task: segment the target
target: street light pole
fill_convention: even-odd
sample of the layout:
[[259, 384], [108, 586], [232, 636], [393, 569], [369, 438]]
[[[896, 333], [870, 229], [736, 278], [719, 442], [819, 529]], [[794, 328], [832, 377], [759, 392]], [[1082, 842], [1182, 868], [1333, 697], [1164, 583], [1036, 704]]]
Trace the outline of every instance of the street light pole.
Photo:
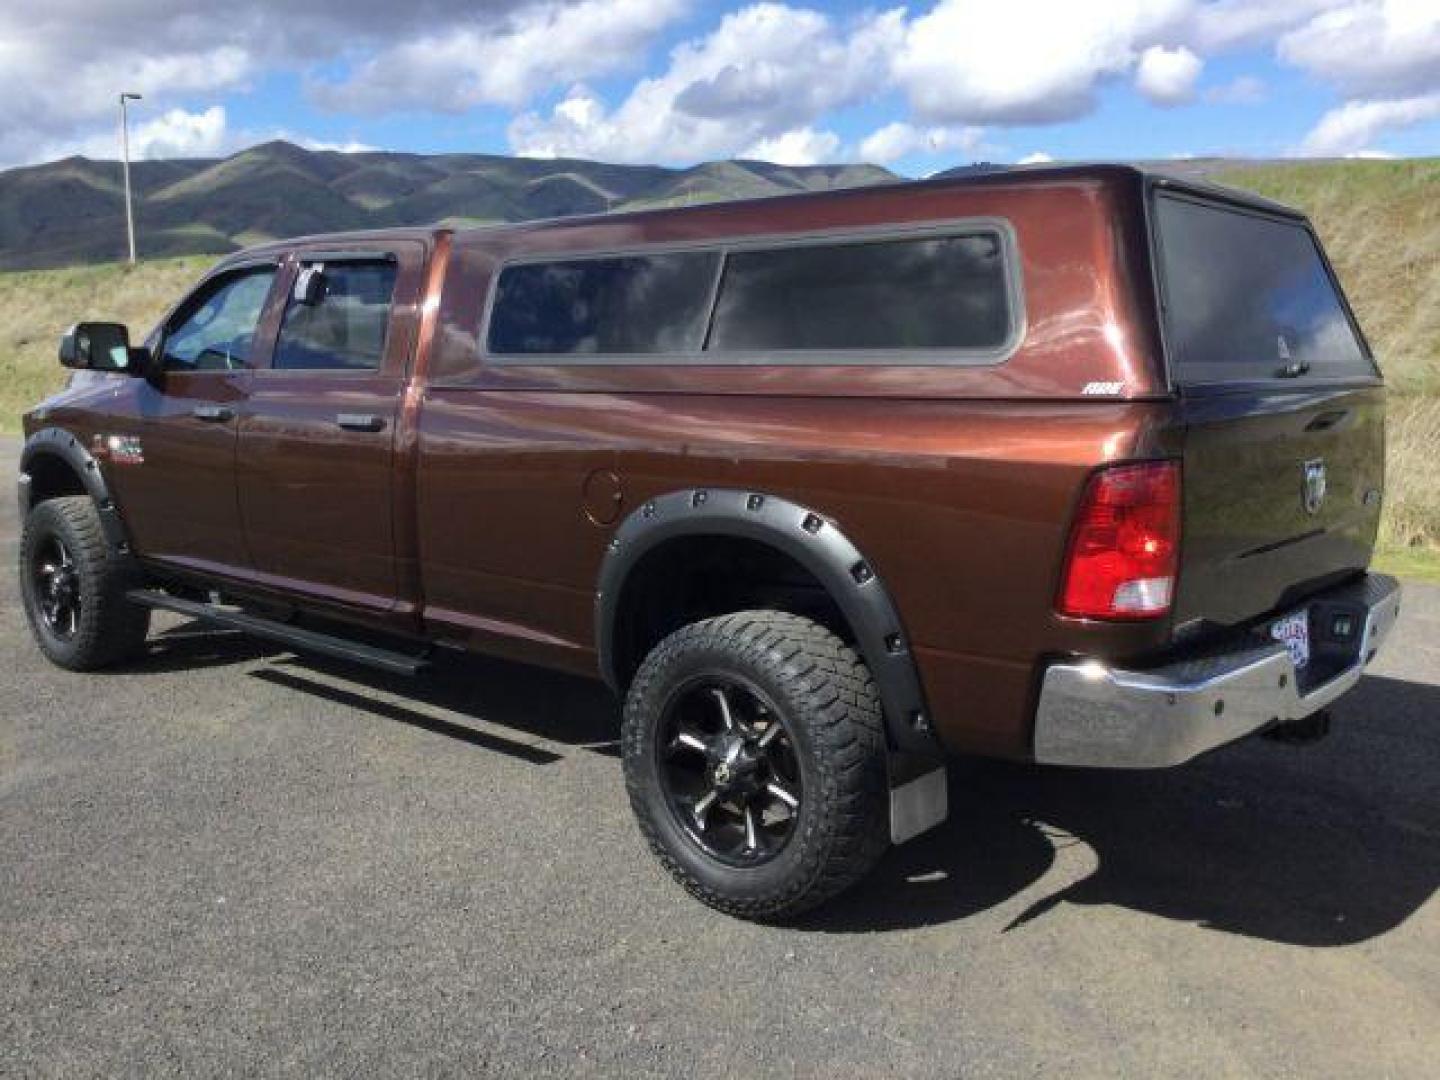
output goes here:
[[130, 92], [121, 92], [119, 96], [124, 187], [129, 259], [130, 264], [134, 265], [137, 260], [129, 159], [127, 102], [133, 100], [141, 100], [141, 94]]

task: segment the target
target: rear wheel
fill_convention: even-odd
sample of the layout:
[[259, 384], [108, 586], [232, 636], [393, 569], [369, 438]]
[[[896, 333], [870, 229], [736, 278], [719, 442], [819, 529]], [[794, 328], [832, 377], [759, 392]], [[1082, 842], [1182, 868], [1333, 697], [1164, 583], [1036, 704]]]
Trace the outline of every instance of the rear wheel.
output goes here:
[[124, 595], [131, 582], [128, 564], [106, 545], [95, 503], [85, 495], [48, 500], [34, 507], [27, 518], [21, 542], [20, 571], [22, 597], [32, 633], [42, 652], [55, 664], [73, 670], [93, 670], [137, 652], [148, 634], [149, 610], [129, 602]]
[[780, 920], [815, 906], [862, 878], [888, 845], [885, 760], [882, 713], [874, 683], [860, 658], [828, 630], [804, 618], [772, 611], [752, 611], [712, 618], [683, 628], [661, 642], [643, 662], [626, 699], [623, 740], [627, 788], [643, 832], [659, 860], [682, 885], [710, 906], [747, 918]]

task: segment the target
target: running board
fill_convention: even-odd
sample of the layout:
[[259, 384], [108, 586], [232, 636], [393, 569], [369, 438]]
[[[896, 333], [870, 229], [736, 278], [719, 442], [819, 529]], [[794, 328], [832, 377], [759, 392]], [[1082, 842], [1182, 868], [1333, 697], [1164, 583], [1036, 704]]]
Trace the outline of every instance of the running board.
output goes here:
[[170, 611], [282, 644], [298, 652], [313, 653], [363, 665], [390, 673], [411, 676], [419, 674], [428, 664], [427, 658], [394, 651], [201, 602], [188, 600], [149, 590], [132, 590], [127, 593], [129, 601], [143, 606]]

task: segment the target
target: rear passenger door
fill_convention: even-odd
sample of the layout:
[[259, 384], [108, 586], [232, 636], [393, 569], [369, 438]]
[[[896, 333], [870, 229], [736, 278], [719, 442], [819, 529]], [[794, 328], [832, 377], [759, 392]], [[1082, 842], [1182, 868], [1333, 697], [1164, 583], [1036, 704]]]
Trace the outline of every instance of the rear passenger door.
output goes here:
[[247, 544], [260, 582], [365, 612], [386, 613], [397, 607], [395, 434], [416, 336], [426, 245], [413, 241], [348, 247], [343, 251], [301, 248], [291, 259], [286, 281], [287, 298], [270, 364], [255, 371], [239, 437], [237, 472], [240, 510]]

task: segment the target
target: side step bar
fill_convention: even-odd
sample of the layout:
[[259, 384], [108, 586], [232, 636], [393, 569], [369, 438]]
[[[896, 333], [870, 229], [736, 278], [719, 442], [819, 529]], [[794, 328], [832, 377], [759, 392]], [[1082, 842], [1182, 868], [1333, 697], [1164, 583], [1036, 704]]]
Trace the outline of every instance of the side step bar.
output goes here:
[[127, 598], [134, 603], [153, 608], [166, 610], [282, 644], [298, 652], [314, 653], [367, 666], [391, 673], [412, 676], [419, 674], [428, 664], [427, 658], [386, 649], [201, 602], [174, 597], [158, 591], [136, 589], [127, 592]]

